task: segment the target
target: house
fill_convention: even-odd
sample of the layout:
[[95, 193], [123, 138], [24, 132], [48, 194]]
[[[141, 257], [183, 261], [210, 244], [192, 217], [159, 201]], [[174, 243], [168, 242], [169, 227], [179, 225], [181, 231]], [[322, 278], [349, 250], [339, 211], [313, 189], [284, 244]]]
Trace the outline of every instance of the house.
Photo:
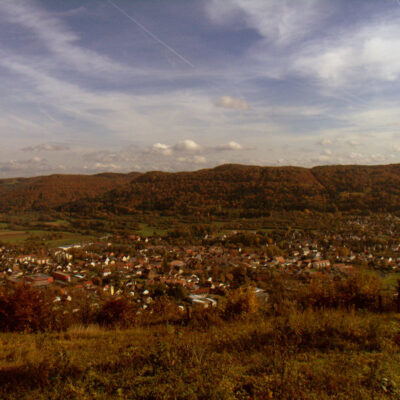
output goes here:
[[33, 287], [44, 287], [48, 286], [54, 282], [54, 278], [50, 276], [42, 273], [38, 273], [38, 274], [31, 275], [25, 278], [25, 282], [29, 284]]
[[22, 263], [32, 261], [32, 263], [35, 259], [34, 256], [30, 255], [23, 255], [16, 257], [15, 261], [19, 263]]
[[36, 259], [36, 264], [42, 265], [46, 265], [51, 263], [51, 258], [49, 257], [41, 257]]
[[320, 260], [312, 262], [312, 267], [316, 269], [328, 268], [332, 265], [331, 264], [329, 260]]
[[277, 264], [283, 264], [285, 261], [284, 257], [280, 256], [276, 256], [275, 255], [274, 260]]
[[354, 271], [352, 265], [348, 265], [341, 263], [337, 263], [339, 264], [334, 264], [333, 267], [337, 270], [344, 273], [349, 273]]
[[53, 273], [53, 278], [56, 280], [58, 280], [66, 282], [71, 282], [71, 275], [69, 274], [57, 271]]

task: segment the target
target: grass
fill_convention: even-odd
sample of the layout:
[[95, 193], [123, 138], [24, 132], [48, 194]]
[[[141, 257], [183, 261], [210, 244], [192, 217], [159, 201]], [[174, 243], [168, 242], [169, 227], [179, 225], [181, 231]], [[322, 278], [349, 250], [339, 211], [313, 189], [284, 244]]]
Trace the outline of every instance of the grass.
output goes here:
[[41, 233], [38, 231], [27, 231], [7, 230], [0, 230], [0, 240], [5, 243], [15, 244], [20, 243], [24, 241], [31, 235]]
[[9, 230], [0, 230], [0, 241], [5, 243], [14, 244], [22, 244], [30, 238], [46, 239], [43, 242], [50, 247], [55, 247], [89, 241], [96, 239], [91, 235], [86, 235], [73, 232], [57, 232], [57, 234], [61, 234], [63, 236], [58, 239], [47, 239], [47, 236], [52, 233], [52, 231], [40, 230], [29, 230], [25, 231]]
[[60, 239], [45, 241], [48, 246], [53, 248], [56, 247], [69, 245], [96, 240], [96, 236], [78, 234], [76, 233], [67, 232], [63, 232], [64, 237]]
[[139, 229], [135, 232], [142, 236], [147, 237], [152, 236], [155, 234], [159, 236], [165, 236], [167, 235], [169, 230], [168, 229], [158, 228], [160, 227], [145, 224], [141, 223], [143, 224], [139, 224]]
[[0, 333], [0, 398], [5, 399], [172, 399], [304, 399], [398, 399], [400, 384], [400, 349], [392, 337], [400, 332], [399, 315], [378, 315], [340, 311], [306, 311], [302, 312], [289, 312], [286, 316], [268, 317], [224, 323], [199, 330], [192, 327], [163, 325], [122, 330], [106, 330], [94, 325], [88, 327], [74, 326], [65, 332], [29, 334]]
[[393, 272], [385, 274], [385, 275], [383, 279], [383, 284], [385, 288], [389, 289], [393, 289], [397, 287], [397, 283], [399, 279], [400, 281], [400, 272]]
[[42, 224], [51, 227], [65, 227], [70, 225], [70, 223], [68, 221], [59, 219], [58, 220], [50, 222], [45, 222]]

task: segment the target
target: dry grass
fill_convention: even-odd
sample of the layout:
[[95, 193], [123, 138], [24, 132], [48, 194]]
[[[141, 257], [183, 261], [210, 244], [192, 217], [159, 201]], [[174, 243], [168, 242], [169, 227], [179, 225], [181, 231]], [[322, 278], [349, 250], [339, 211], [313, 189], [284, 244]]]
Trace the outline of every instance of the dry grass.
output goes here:
[[106, 333], [105, 329], [96, 324], [91, 324], [87, 326], [81, 325], [73, 325], [68, 328], [67, 331], [66, 335], [67, 335], [71, 338], [77, 339], [88, 338], [98, 337], [99, 336]]
[[107, 330], [96, 325], [71, 327], [66, 332], [31, 334], [0, 334], [0, 399], [7, 399], [190, 399], [347, 399], [398, 399], [400, 384], [400, 348], [393, 339], [400, 331], [399, 315], [377, 315], [364, 312], [293, 310], [284, 316], [270, 317], [261, 316], [227, 322], [201, 330], [190, 326], [185, 327], [163, 325], [122, 330]]

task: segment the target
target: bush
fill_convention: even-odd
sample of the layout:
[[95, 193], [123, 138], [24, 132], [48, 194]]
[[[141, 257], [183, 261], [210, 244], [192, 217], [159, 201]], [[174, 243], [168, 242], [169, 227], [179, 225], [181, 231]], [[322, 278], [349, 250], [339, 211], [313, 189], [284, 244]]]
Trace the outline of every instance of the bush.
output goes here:
[[31, 288], [25, 285], [17, 285], [14, 290], [9, 292], [0, 294], [0, 330], [5, 331], [27, 331], [29, 332], [48, 329], [50, 324], [50, 309], [48, 303], [45, 298], [45, 293]]
[[296, 294], [296, 299], [299, 305], [304, 308], [312, 307], [315, 308], [343, 308], [367, 309], [371, 311], [378, 311], [379, 307], [379, 300], [382, 290], [382, 284], [381, 280], [373, 276], [364, 274], [359, 274], [337, 280], [330, 279], [325, 276], [321, 277], [316, 277], [311, 280], [310, 284], [302, 287]]
[[114, 326], [127, 327], [133, 325], [135, 321], [135, 315], [136, 315], [134, 306], [127, 299], [120, 297], [122, 298], [111, 299], [107, 300], [103, 305], [97, 316], [97, 322], [101, 325], [107, 326], [109, 327]]
[[257, 313], [259, 309], [259, 304], [255, 292], [254, 288], [239, 288], [228, 293], [225, 308], [223, 314], [224, 318], [230, 320], [228, 319], [244, 318]]

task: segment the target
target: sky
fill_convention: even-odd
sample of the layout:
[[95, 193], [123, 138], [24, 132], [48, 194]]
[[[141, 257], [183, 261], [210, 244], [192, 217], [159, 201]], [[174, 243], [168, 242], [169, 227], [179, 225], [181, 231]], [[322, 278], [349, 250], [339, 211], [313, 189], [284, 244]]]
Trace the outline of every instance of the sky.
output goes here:
[[270, 166], [281, 165], [309, 166], [336, 164], [384, 164], [400, 162], [400, 0], [392, 0], [41, 0], [0, 0], [0, 177], [31, 176], [53, 174], [147, 171], [152, 170], [174, 171], [193, 170], [229, 163]]

